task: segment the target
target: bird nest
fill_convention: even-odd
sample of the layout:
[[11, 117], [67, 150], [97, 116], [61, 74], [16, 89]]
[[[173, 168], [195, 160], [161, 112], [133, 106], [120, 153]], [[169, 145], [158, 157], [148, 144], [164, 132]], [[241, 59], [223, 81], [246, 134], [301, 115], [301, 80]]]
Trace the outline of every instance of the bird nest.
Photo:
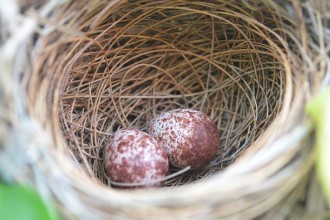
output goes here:
[[[230, 219], [243, 217], [247, 219], [291, 215], [293, 207], [301, 207], [306, 198], [304, 192], [309, 185], [314, 158], [313, 142], [305, 123], [304, 105], [322, 79], [322, 75], [311, 80], [312, 72], [325, 70], [316, 63], [311, 63], [318, 54], [314, 43], [316, 39], [310, 39], [306, 26], [301, 27], [302, 9], [307, 10], [297, 2], [249, 1], [124, 1], [73, 1], [55, 4], [38, 3], [38, 8], [29, 10], [22, 6], [24, 12], [38, 21], [37, 33], [29, 38], [27, 61], [23, 66], [19, 80], [26, 102], [26, 113], [39, 127], [40, 136], [45, 139], [43, 147], [35, 144], [44, 156], [35, 163], [39, 177], [57, 201], [65, 216], [75, 215], [83, 219], [103, 219], [110, 216], [116, 219], [165, 217], [170, 218], [219, 218]], [[122, 190], [112, 188], [104, 172], [103, 151], [111, 136], [117, 129], [131, 127], [147, 132], [150, 121], [159, 114], [177, 108], [187, 108], [199, 110], [207, 114], [216, 124], [220, 133], [220, 141], [216, 158], [203, 169], [195, 170], [172, 168], [164, 186], [156, 189]]]
[[[107, 183], [103, 170], [102, 152], [111, 134], [119, 128], [132, 127], [147, 132], [149, 123], [156, 115], [169, 110], [180, 108], [190, 108], [199, 110], [209, 115], [217, 125], [221, 133], [221, 141], [216, 159], [205, 169], [195, 172], [187, 172], [167, 181], [166, 185], [175, 186], [208, 176], [229, 166], [247, 148], [252, 144], [269, 125], [280, 111], [284, 100], [286, 84], [293, 84], [286, 78], [285, 63], [281, 55], [280, 41], [271, 30], [265, 27], [252, 27], [252, 18], [245, 17], [233, 7], [220, 7], [214, 1], [207, 4], [200, 2], [137, 2], [122, 5], [114, 10], [99, 24], [91, 28], [85, 28], [84, 37], [67, 37], [63, 43], [55, 42], [57, 48], [50, 51], [60, 60], [72, 53], [71, 57], [61, 66], [51, 64], [35, 71], [57, 72], [54, 68], [63, 70], [53, 90], [59, 93], [59, 101], [53, 108], [59, 112], [59, 119], [70, 148], [78, 162], [92, 175]], [[275, 21], [268, 20], [274, 26], [278, 26]], [[66, 48], [64, 53], [60, 48]]]

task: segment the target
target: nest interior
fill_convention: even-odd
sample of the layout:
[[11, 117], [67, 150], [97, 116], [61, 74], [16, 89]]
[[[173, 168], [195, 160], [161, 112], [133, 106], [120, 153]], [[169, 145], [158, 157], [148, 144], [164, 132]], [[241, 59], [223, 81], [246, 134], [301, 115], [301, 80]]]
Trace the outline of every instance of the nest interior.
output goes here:
[[[43, 81], [49, 89], [47, 93], [47, 109], [51, 109], [53, 121], [60, 124], [69, 152], [91, 177], [106, 184], [107, 179], [103, 171], [102, 154], [111, 134], [119, 128], [133, 127], [144, 131], [148, 131], [148, 123], [159, 113], [177, 108], [190, 108], [202, 111], [209, 115], [219, 128], [221, 137], [217, 157], [204, 170], [190, 171], [167, 181], [165, 186], [175, 186], [202, 179], [231, 165], [244, 151], [251, 146], [280, 112], [288, 82], [281, 52], [283, 48], [280, 36], [285, 37], [281, 30], [289, 21], [278, 16], [265, 5], [253, 5], [260, 10], [249, 9], [245, 4], [237, 2], [201, 1], [132, 1], [118, 5], [105, 12], [88, 16], [84, 20], [71, 26], [78, 34], [64, 34], [58, 31], [51, 33], [41, 43], [43, 50], [39, 57], [39, 65], [35, 65], [32, 75], [27, 81], [40, 80], [40, 75], [44, 76]], [[39, 90], [30, 89], [31, 94]], [[178, 171], [172, 167], [171, 172]], [[63, 13], [68, 13], [68, 7]]]
[[[165, 219], [301, 219], [307, 216], [324, 216], [324, 203], [321, 190], [313, 173], [316, 153], [313, 136], [308, 127], [304, 110], [306, 102], [328, 82], [329, 77], [327, 72], [329, 45], [327, 8], [330, 6], [326, 0], [261, 0], [226, 1], [222, 0], [192, 1], [132, 1], [126, 0], [38, 1], [30, 0], [20, 8], [17, 1], [13, 1], [14, 10], [0, 7], [1, 27], [0, 50], [0, 104], [1, 115], [0, 132], [0, 175], [7, 180], [28, 184], [39, 190], [45, 197], [54, 199], [58, 209], [67, 219], [157, 219], [161, 216]], [[145, 190], [116, 190], [109, 186], [103, 171], [102, 155], [109, 138], [116, 129], [123, 127], [133, 127], [146, 131], [150, 120], [158, 114], [174, 108], [192, 108], [206, 112], [216, 123], [220, 131], [221, 141], [216, 159], [208, 166], [199, 171], [189, 171], [168, 180], [165, 187]]]

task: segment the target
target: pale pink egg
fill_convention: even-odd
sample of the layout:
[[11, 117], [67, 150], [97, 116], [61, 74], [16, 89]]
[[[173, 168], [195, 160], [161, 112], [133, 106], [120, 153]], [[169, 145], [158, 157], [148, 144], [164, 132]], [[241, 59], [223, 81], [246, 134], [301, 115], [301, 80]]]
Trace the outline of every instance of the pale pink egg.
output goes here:
[[[105, 150], [104, 160], [106, 173], [112, 182], [113, 181], [119, 183], [150, 183], [145, 186], [160, 186], [162, 182], [151, 183], [164, 178], [168, 174], [169, 164], [167, 155], [163, 148], [159, 145], [155, 139], [146, 133], [132, 128], [122, 129], [115, 132], [111, 138], [109, 143]], [[127, 187], [131, 189], [136, 187]]]

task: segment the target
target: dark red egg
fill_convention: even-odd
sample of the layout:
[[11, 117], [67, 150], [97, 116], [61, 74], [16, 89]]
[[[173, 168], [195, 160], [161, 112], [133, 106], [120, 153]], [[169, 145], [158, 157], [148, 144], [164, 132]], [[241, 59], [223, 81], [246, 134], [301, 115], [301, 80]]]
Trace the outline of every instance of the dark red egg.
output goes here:
[[203, 167], [210, 163], [210, 162], [216, 155], [220, 138], [219, 132], [214, 122], [205, 114], [199, 111], [190, 109], [178, 109], [166, 112], [153, 119], [150, 125], [149, 130], [150, 134], [154, 137], [165, 150], [168, 155], [170, 163], [174, 166], [181, 168], [189, 166], [193, 169], [198, 169]]

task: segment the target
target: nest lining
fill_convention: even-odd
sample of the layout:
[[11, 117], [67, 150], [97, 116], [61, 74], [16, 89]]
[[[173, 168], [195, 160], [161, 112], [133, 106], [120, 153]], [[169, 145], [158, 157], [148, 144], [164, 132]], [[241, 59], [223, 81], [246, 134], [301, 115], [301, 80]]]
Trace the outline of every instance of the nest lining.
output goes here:
[[[102, 151], [112, 133], [119, 128], [133, 127], [146, 132], [151, 119], [162, 112], [177, 108], [193, 108], [207, 113], [217, 125], [221, 134], [221, 141], [216, 159], [203, 170], [188, 172], [166, 182], [167, 186], [184, 184], [202, 178], [227, 167], [248, 147], [252, 144], [271, 122], [280, 110], [286, 81], [281, 57], [270, 43], [279, 41], [267, 30], [261, 30], [239, 13], [228, 8], [224, 9], [213, 2], [205, 3], [196, 2], [167, 3], [161, 2], [137, 2], [125, 4], [117, 8], [97, 27], [85, 30], [85, 36], [73, 39], [65, 39], [71, 43], [65, 54], [72, 54], [64, 68], [61, 84], [60, 105], [60, 120], [70, 148], [79, 162], [87, 169], [91, 176], [97, 176], [103, 183], [107, 181], [103, 171]], [[272, 19], [266, 20], [274, 26], [279, 25]], [[178, 171], [173, 167], [172, 172]]]
[[[150, 216], [143, 209], [143, 204], [149, 204], [155, 213], [172, 215], [165, 209], [172, 206], [173, 216], [191, 217], [197, 213], [202, 214], [203, 210], [196, 207], [202, 202], [213, 205], [221, 204], [212, 216], [258, 216], [299, 190], [291, 192], [311, 166], [311, 161], [302, 166], [302, 161], [313, 156], [308, 154], [311, 149], [305, 144], [300, 147], [308, 149], [302, 155], [297, 153], [298, 148], [294, 147], [277, 163], [265, 162], [265, 167], [270, 167], [269, 172], [263, 174], [257, 170], [250, 177], [245, 173], [251, 166], [245, 169], [244, 160], [234, 163], [239, 158], [246, 159], [255, 153], [255, 149], [268, 150], [274, 140], [298, 122], [303, 98], [300, 85], [305, 66], [294, 43], [289, 47], [286, 42], [290, 42], [291, 36], [286, 27], [295, 28], [291, 20], [281, 16], [268, 4], [247, 5], [243, 2], [200, 1], [112, 1], [119, 3], [113, 8], [104, 8], [101, 3], [84, 10], [74, 10], [85, 6], [73, 2], [60, 9], [56, 16], [73, 18], [64, 21], [71, 30], [61, 27], [38, 41], [39, 52], [31, 75], [25, 75], [30, 103], [41, 103], [42, 108], [29, 107], [34, 117], [51, 113], [52, 129], [57, 149], [63, 154], [68, 153], [91, 179], [86, 186], [89, 190], [83, 192], [81, 182], [74, 184], [83, 203], [98, 210], [100, 215], [107, 216], [109, 208], [114, 211], [121, 204], [130, 208], [119, 211], [118, 216]], [[146, 131], [148, 123], [155, 115], [174, 108], [194, 108], [205, 112], [216, 122], [221, 133], [221, 141], [216, 159], [203, 170], [187, 172], [166, 182], [166, 186], [173, 187], [173, 194], [161, 194], [162, 190], [150, 193], [117, 194], [111, 189], [103, 186], [108, 183], [103, 171], [102, 153], [110, 135], [120, 127], [133, 127]], [[288, 173], [298, 166], [304, 167], [303, 171], [296, 173], [285, 183], [279, 183], [283, 175], [274, 180], [270, 177], [284, 170]], [[205, 185], [185, 184], [213, 176]], [[223, 171], [233, 164], [234, 169], [224, 175], [211, 175]], [[270, 200], [268, 190], [279, 191], [276, 199]], [[107, 208], [96, 205], [94, 200], [110, 202]], [[254, 183], [266, 182], [264, 187], [260, 188]], [[186, 188], [176, 187], [184, 184], [193, 188]], [[229, 192], [238, 193], [239, 199]], [[42, 89], [43, 93], [38, 93], [38, 85]], [[279, 148], [283, 150], [283, 146], [289, 146], [290, 141]], [[100, 192], [93, 190], [90, 186], [98, 188]], [[190, 212], [184, 213], [188, 204]], [[249, 185], [248, 192], [242, 186]], [[236, 209], [225, 209], [230, 205]], [[248, 148], [250, 152], [243, 154]], [[192, 210], [190, 204], [197, 209]], [[223, 190], [230, 185], [227, 191]]]

